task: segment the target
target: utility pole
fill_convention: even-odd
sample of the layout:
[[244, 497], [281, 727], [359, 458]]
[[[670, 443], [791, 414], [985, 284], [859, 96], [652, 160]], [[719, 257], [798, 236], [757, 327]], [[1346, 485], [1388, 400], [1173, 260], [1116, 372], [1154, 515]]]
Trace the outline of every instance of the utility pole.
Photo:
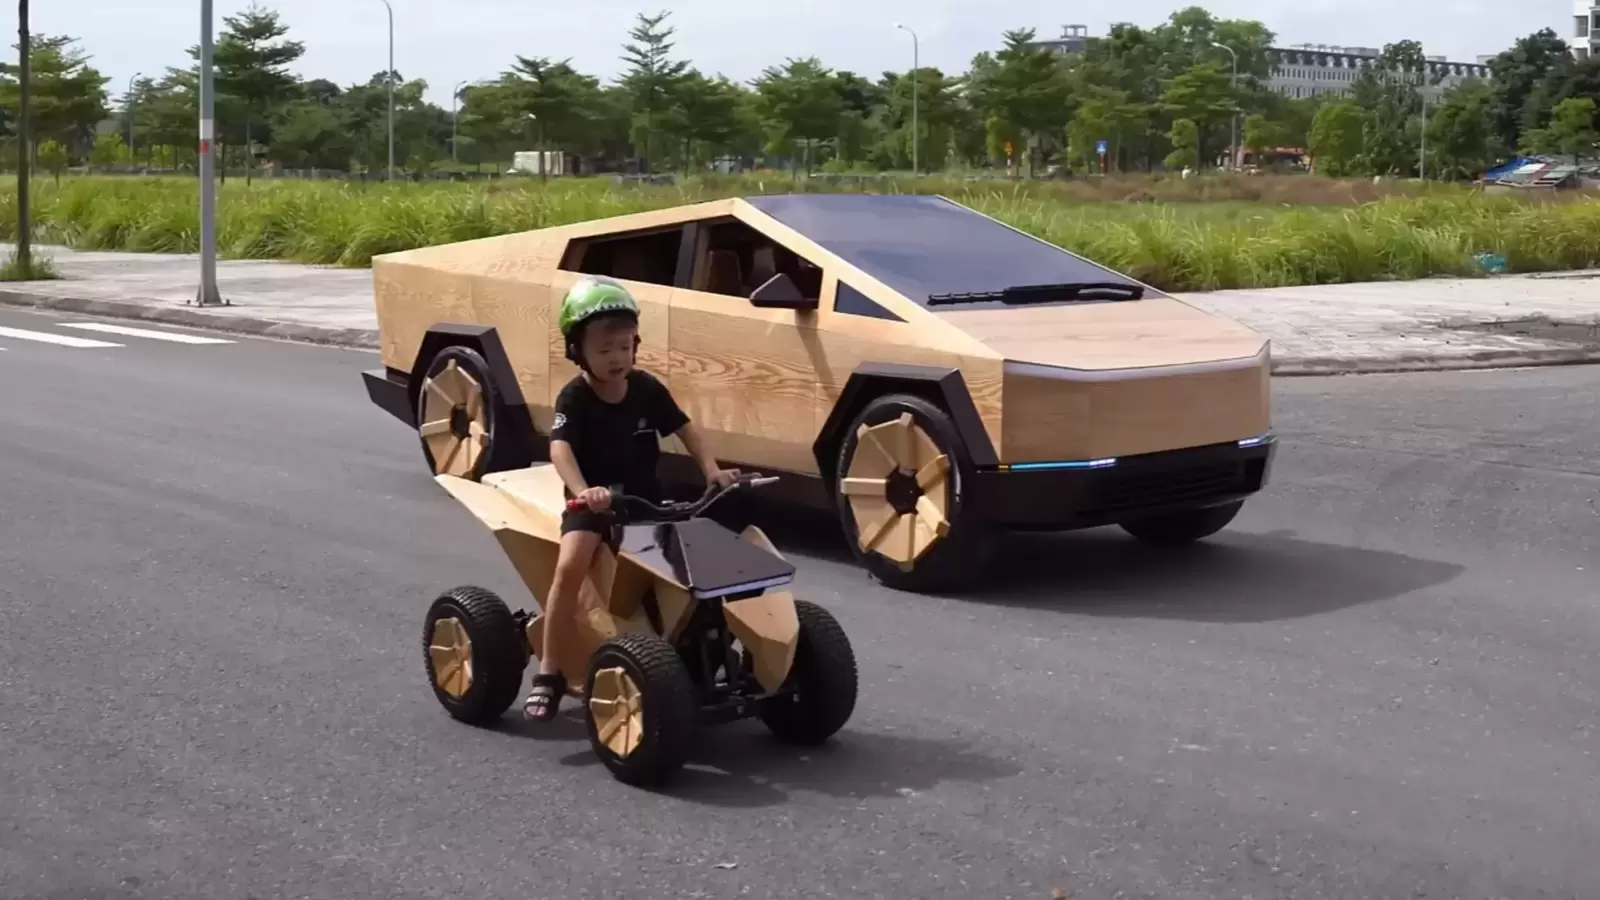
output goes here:
[[127, 144], [129, 155], [129, 171], [133, 169], [134, 155], [133, 151], [135, 138], [134, 115], [134, 106], [135, 86], [142, 73], [136, 72], [130, 79], [125, 114], [128, 120], [128, 137]]
[[1231, 86], [1234, 94], [1233, 101], [1234, 108], [1231, 121], [1230, 156], [1230, 167], [1235, 169], [1239, 166], [1237, 90], [1238, 70], [1237, 52], [1229, 46], [1218, 42], [1212, 42], [1213, 46], [1226, 50], [1232, 58], [1232, 69]]
[[200, 0], [201, 20], [200, 68], [199, 157], [201, 239], [201, 278], [194, 304], [200, 306], [225, 305], [216, 285], [215, 152], [213, 33], [213, 0]]
[[896, 23], [896, 28], [906, 31], [911, 34], [913, 41], [912, 98], [912, 136], [911, 145], [913, 169], [914, 176], [920, 175], [919, 154], [920, 133], [918, 129], [918, 89], [920, 64], [919, 59], [919, 39], [915, 31], [904, 24]]
[[394, 45], [393, 12], [390, 0], [382, 0], [386, 8], [388, 16], [388, 67], [386, 79], [388, 86], [388, 105], [387, 120], [388, 142], [388, 163], [387, 180], [392, 181], [394, 177], [395, 157], [394, 120]]
[[32, 276], [31, 255], [31, 223], [29, 203], [31, 140], [30, 117], [30, 62], [31, 48], [29, 30], [29, 0], [19, 0], [19, 76], [18, 213], [19, 218], [17, 254], [16, 259], [21, 276], [25, 278]]

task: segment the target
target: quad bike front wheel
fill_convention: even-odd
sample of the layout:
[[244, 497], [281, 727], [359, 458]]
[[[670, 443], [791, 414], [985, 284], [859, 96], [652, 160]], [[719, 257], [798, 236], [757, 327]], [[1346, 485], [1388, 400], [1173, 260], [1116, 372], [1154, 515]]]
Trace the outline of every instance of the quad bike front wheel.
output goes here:
[[845, 535], [858, 561], [877, 579], [890, 588], [918, 592], [957, 588], [981, 576], [997, 545], [993, 531], [969, 514], [960, 485], [973, 479], [974, 467], [952, 419], [935, 404], [914, 395], [894, 394], [876, 398], [857, 415], [840, 446], [837, 464], [836, 499]]
[[1121, 522], [1120, 527], [1138, 540], [1158, 546], [1179, 546], [1199, 541], [1222, 530], [1237, 516], [1243, 505], [1243, 500], [1221, 505], [1183, 510]]
[[485, 724], [499, 718], [515, 701], [528, 659], [518, 628], [506, 604], [493, 592], [470, 585], [450, 589], [436, 598], [428, 610], [423, 631], [423, 642], [426, 671], [436, 698], [453, 718], [473, 724]]
[[606, 641], [592, 654], [583, 694], [588, 708], [588, 732], [592, 748], [614, 777], [625, 784], [642, 787], [662, 784], [687, 762], [698, 723], [698, 707], [694, 683], [673, 646], [654, 634], [629, 633]]
[[858, 672], [852, 646], [842, 627], [826, 609], [808, 601], [796, 600], [795, 605], [799, 626], [799, 638], [788, 686], [794, 692], [767, 702], [760, 710], [759, 717], [775, 737], [787, 743], [803, 745], [821, 744], [840, 730], [853, 714], [858, 692]]
[[486, 362], [478, 352], [466, 346], [448, 346], [430, 360], [418, 392], [416, 420], [425, 458], [432, 474], [448, 474], [478, 481], [491, 467], [502, 404]]

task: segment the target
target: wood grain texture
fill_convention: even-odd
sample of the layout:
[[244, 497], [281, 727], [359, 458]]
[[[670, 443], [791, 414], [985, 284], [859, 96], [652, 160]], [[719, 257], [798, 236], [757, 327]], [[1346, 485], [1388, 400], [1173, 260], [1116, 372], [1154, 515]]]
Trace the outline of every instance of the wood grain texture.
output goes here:
[[939, 318], [956, 326], [1008, 360], [1094, 371], [1181, 365], [1255, 357], [1266, 343], [1266, 337], [1235, 321], [1207, 313], [1174, 298], [1158, 297], [1143, 300], [1052, 306], [938, 312]]
[[1270, 366], [1265, 353], [1253, 364], [1217, 370], [1089, 381], [1047, 377], [1010, 371], [1004, 376], [1004, 462], [1082, 460], [1174, 450], [1253, 437], [1270, 430]]

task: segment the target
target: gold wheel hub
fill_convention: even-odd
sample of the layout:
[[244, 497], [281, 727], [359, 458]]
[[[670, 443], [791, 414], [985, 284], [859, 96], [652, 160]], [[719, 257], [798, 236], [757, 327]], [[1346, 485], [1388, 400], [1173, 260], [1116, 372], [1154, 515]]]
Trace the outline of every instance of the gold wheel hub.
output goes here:
[[627, 758], [638, 746], [643, 738], [642, 693], [623, 667], [612, 667], [596, 671], [593, 694], [588, 700], [588, 705], [600, 742], [620, 758]]
[[465, 695], [471, 686], [473, 677], [471, 640], [462, 622], [455, 617], [445, 617], [435, 621], [429, 648], [429, 654], [433, 667], [435, 683], [450, 696], [458, 699]]
[[870, 427], [864, 425], [857, 431], [857, 445], [847, 472], [840, 482], [840, 492], [846, 496], [857, 525], [860, 547], [908, 567], [949, 531], [947, 519], [949, 459], [926, 432], [916, 424], [911, 412], [903, 412], [898, 419]]
[[465, 476], [474, 471], [485, 450], [487, 437], [486, 408], [481, 385], [452, 359], [438, 375], [425, 380], [421, 388], [423, 399], [422, 422], [418, 429], [433, 459], [436, 473]]

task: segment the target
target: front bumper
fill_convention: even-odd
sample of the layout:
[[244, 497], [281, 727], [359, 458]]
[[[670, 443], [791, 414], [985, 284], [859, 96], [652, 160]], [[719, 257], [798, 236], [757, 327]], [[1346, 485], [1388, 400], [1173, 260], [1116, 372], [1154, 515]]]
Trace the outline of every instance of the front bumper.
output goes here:
[[1277, 446], [1276, 437], [1269, 433], [1260, 437], [1214, 445], [1102, 460], [1004, 465], [977, 472], [965, 499], [968, 510], [996, 525], [1017, 530], [1062, 530], [1110, 525], [1129, 518], [1172, 510], [1217, 505], [1249, 497], [1267, 485]]
[[412, 428], [417, 426], [415, 410], [410, 400], [408, 378], [405, 373], [393, 369], [386, 368], [361, 372], [370, 401]]

